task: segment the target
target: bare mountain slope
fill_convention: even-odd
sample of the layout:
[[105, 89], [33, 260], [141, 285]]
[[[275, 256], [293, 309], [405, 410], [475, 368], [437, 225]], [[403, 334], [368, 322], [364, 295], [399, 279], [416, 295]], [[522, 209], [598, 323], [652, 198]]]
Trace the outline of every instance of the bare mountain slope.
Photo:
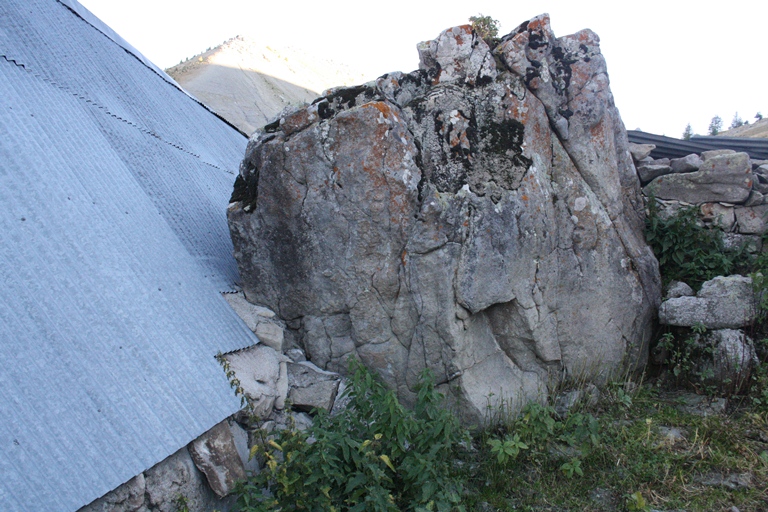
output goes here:
[[185, 90], [247, 134], [262, 126], [288, 105], [313, 101], [323, 89], [343, 85], [352, 85], [363, 81], [363, 75], [344, 65], [311, 55], [303, 51], [289, 47], [278, 48], [267, 46], [245, 37], [237, 36], [214, 48], [166, 70]]
[[724, 131], [719, 134], [720, 136], [729, 137], [767, 138], [768, 138], [768, 119], [762, 119], [753, 123]]

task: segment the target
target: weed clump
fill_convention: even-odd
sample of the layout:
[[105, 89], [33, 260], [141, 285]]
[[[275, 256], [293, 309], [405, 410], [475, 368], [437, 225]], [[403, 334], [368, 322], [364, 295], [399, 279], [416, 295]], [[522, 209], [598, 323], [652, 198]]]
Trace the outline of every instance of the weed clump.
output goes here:
[[393, 391], [387, 389], [360, 363], [353, 360], [350, 364], [351, 384], [345, 392], [350, 401], [345, 411], [334, 416], [318, 410], [313, 426], [305, 431], [282, 430], [272, 439], [266, 438], [262, 446], [256, 445], [251, 453], [261, 458], [266, 467], [237, 487], [239, 511], [248, 512], [273, 510], [294, 511], [461, 511], [462, 484], [455, 471], [453, 463], [461, 444], [468, 439], [468, 432], [460, 426], [458, 420], [443, 404], [443, 396], [436, 391], [432, 375], [425, 370], [421, 375], [417, 390], [418, 398], [413, 410], [406, 409], [398, 401]]

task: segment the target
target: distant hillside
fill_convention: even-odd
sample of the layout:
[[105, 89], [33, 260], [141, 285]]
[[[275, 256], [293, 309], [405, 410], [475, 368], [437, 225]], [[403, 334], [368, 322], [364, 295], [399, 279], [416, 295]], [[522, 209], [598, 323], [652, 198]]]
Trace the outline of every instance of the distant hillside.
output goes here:
[[286, 106], [312, 101], [325, 89], [341, 85], [353, 85], [363, 82], [363, 75], [348, 66], [289, 47], [276, 48], [258, 43], [245, 37], [238, 36], [165, 71], [193, 96], [249, 135], [265, 124]]
[[768, 119], [763, 119], [753, 123], [736, 128], [735, 128], [719, 133], [718, 136], [731, 137], [767, 138], [768, 138]]

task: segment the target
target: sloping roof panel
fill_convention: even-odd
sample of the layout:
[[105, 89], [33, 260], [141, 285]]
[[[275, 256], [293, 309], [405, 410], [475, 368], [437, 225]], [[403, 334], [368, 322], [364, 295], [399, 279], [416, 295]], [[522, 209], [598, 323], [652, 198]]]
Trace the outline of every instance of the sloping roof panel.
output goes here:
[[664, 158], [680, 158], [693, 153], [701, 153], [705, 151], [720, 149], [731, 149], [738, 152], [745, 152], [749, 154], [750, 158], [758, 160], [768, 159], [768, 140], [756, 138], [745, 138], [710, 136], [694, 136], [689, 140], [684, 140], [638, 131], [627, 131], [629, 141], [638, 144], [653, 144], [657, 147], [651, 152], [650, 156], [657, 159]]
[[59, 3], [49, 0], [4, 0], [0, 10], [0, 244], [0, 511], [67, 511], [79, 508], [163, 459], [240, 408], [214, 356], [258, 342], [217, 292], [234, 287], [237, 275], [224, 214], [235, 172], [248, 141]]

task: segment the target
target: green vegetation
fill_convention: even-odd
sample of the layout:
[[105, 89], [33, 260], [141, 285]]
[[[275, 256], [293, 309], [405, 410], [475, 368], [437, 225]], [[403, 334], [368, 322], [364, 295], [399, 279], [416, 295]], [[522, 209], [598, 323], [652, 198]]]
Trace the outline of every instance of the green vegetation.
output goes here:
[[693, 132], [692, 127], [690, 123], [689, 122], [686, 126], [682, 136], [683, 140], [689, 140], [693, 137]]
[[469, 18], [473, 31], [489, 44], [490, 46], [494, 46], [496, 38], [497, 38], [499, 29], [499, 22], [490, 16], [483, 16], [481, 13], [476, 16], [472, 16]]
[[359, 363], [353, 361], [350, 368], [351, 385], [348, 389], [349, 405], [345, 411], [335, 417], [318, 410], [313, 426], [306, 431], [283, 430], [273, 439], [266, 435], [255, 451], [267, 467], [240, 486], [238, 504], [241, 511], [281, 510], [286, 511], [440, 511], [467, 510], [461, 505], [462, 485], [455, 463], [468, 439], [467, 432], [459, 426], [458, 419], [446, 409], [429, 373], [422, 373], [418, 388], [418, 400], [413, 410], [407, 410], [398, 402], [393, 392], [385, 388]]
[[726, 249], [723, 242], [722, 231], [716, 228], [708, 229], [700, 223], [697, 207], [683, 207], [674, 215], [661, 215], [655, 198], [650, 196], [648, 208], [649, 212], [646, 219], [646, 239], [659, 261], [660, 271], [665, 284], [674, 280], [684, 282], [695, 289], [699, 289], [702, 283], [719, 275], [728, 275], [740, 271], [745, 271], [753, 264], [744, 247]]
[[709, 135], [716, 136], [722, 129], [723, 122], [720, 116], [714, 116], [711, 121], [708, 129]]
[[745, 123], [743, 119], [739, 116], [738, 112], [736, 112], [732, 120], [730, 127], [731, 129], [740, 127], [744, 125]]

